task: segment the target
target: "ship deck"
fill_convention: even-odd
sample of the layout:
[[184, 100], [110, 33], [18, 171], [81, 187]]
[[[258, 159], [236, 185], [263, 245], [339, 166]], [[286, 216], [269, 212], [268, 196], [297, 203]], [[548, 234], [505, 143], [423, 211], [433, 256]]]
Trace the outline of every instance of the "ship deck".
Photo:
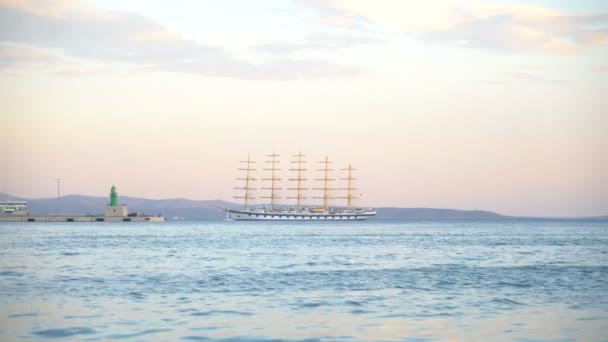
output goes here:
[[293, 212], [285, 211], [281, 212], [259, 211], [249, 211], [227, 210], [227, 219], [238, 220], [337, 220], [365, 220], [373, 217], [376, 215], [376, 211], [363, 211], [341, 212], [330, 212], [320, 213], [301, 211], [303, 212]]

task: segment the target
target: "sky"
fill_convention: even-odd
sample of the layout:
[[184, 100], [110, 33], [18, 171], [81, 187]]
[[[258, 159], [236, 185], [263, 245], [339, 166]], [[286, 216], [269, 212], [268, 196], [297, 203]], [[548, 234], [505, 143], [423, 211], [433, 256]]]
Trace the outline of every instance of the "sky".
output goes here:
[[[255, 178], [266, 178], [267, 154], [280, 153], [281, 187], [289, 188], [293, 156], [300, 152], [307, 155], [307, 188], [318, 187], [318, 162], [327, 156], [333, 163], [334, 188], [344, 187], [344, 168], [350, 164], [357, 169], [358, 206], [423, 207], [490, 210], [509, 215], [558, 216], [608, 215], [608, 1], [474, 1], [440, 0], [429, 2], [398, 0], [187, 0], [165, 1], [143, 0], [0, 0], [0, 191], [23, 197], [56, 197], [57, 178], [61, 178], [61, 193], [106, 196], [114, 184], [121, 195], [146, 197], [234, 200], [238, 163], [249, 155], [256, 163]], [[291, 191], [282, 190], [282, 197], [294, 196]], [[267, 187], [265, 182], [257, 181], [256, 188]]]

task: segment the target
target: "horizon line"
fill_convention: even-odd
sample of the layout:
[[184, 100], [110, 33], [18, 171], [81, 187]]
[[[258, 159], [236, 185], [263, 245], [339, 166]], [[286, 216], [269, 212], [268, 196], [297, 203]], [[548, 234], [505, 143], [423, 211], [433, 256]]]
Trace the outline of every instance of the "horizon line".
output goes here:
[[[400, 209], [423, 210], [449, 210], [469, 212], [485, 212], [501, 216], [505, 218], [522, 219], [608, 219], [608, 213], [604, 214], [585, 216], [533, 216], [507, 215], [496, 211], [484, 209], [466, 209], [439, 207], [406, 207], [390, 205], [384, 206], [381, 205], [372, 207], [376, 209]], [[159, 201], [184, 200], [198, 202], [207, 202], [220, 201], [236, 205], [240, 205], [238, 203], [221, 199], [192, 199], [183, 197], [163, 198], [150, 198], [125, 195], [120, 195], [123, 197], [146, 200]], [[3, 197], [7, 196], [18, 199], [31, 200], [57, 200], [57, 197], [40, 197], [38, 198], [22, 197], [4, 192], [0, 192]], [[94, 198], [104, 198], [107, 196], [101, 196], [78, 194], [66, 194], [59, 196], [59, 199], [71, 196], [78, 196]], [[255, 204], [254, 206], [268, 205], [270, 203], [261, 203], [259, 204]]]

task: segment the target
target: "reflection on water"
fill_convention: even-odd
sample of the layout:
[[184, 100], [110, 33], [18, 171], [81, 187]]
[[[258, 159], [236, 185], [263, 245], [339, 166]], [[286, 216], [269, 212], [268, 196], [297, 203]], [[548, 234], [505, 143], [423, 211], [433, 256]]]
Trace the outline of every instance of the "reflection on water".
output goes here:
[[0, 340], [124, 339], [129, 340], [321, 340], [600, 340], [608, 335], [608, 232], [608, 222], [516, 222], [486, 223], [390, 222], [372, 221], [361, 223], [261, 223], [213, 222], [146, 224], [26, 224], [0, 224]]

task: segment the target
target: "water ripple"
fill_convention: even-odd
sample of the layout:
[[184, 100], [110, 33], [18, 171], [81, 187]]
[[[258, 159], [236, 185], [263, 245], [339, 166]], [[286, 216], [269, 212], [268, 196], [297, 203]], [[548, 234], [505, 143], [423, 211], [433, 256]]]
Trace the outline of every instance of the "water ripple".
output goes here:
[[107, 336], [108, 338], [115, 339], [129, 339], [135, 337], [163, 332], [167, 332], [173, 330], [171, 329], [165, 328], [163, 329], [149, 329], [141, 331], [131, 333], [123, 334], [114, 334]]
[[[608, 248], [608, 224], [604, 222], [519, 221], [515, 222], [374, 222], [332, 225], [269, 223], [254, 224], [203, 222], [166, 223], [161, 225], [99, 224], [0, 224], [0, 289], [2, 340], [37, 339], [86, 339], [246, 341], [313, 340], [422, 340], [426, 338], [468, 340], [481, 331], [498, 340], [601, 340], [608, 316]], [[48, 324], [65, 321], [73, 327], [56, 327]]]
[[74, 327], [70, 328], [51, 329], [34, 331], [30, 334], [40, 337], [47, 338], [62, 338], [74, 336], [79, 335], [83, 335], [94, 334], [95, 330], [85, 327]]

